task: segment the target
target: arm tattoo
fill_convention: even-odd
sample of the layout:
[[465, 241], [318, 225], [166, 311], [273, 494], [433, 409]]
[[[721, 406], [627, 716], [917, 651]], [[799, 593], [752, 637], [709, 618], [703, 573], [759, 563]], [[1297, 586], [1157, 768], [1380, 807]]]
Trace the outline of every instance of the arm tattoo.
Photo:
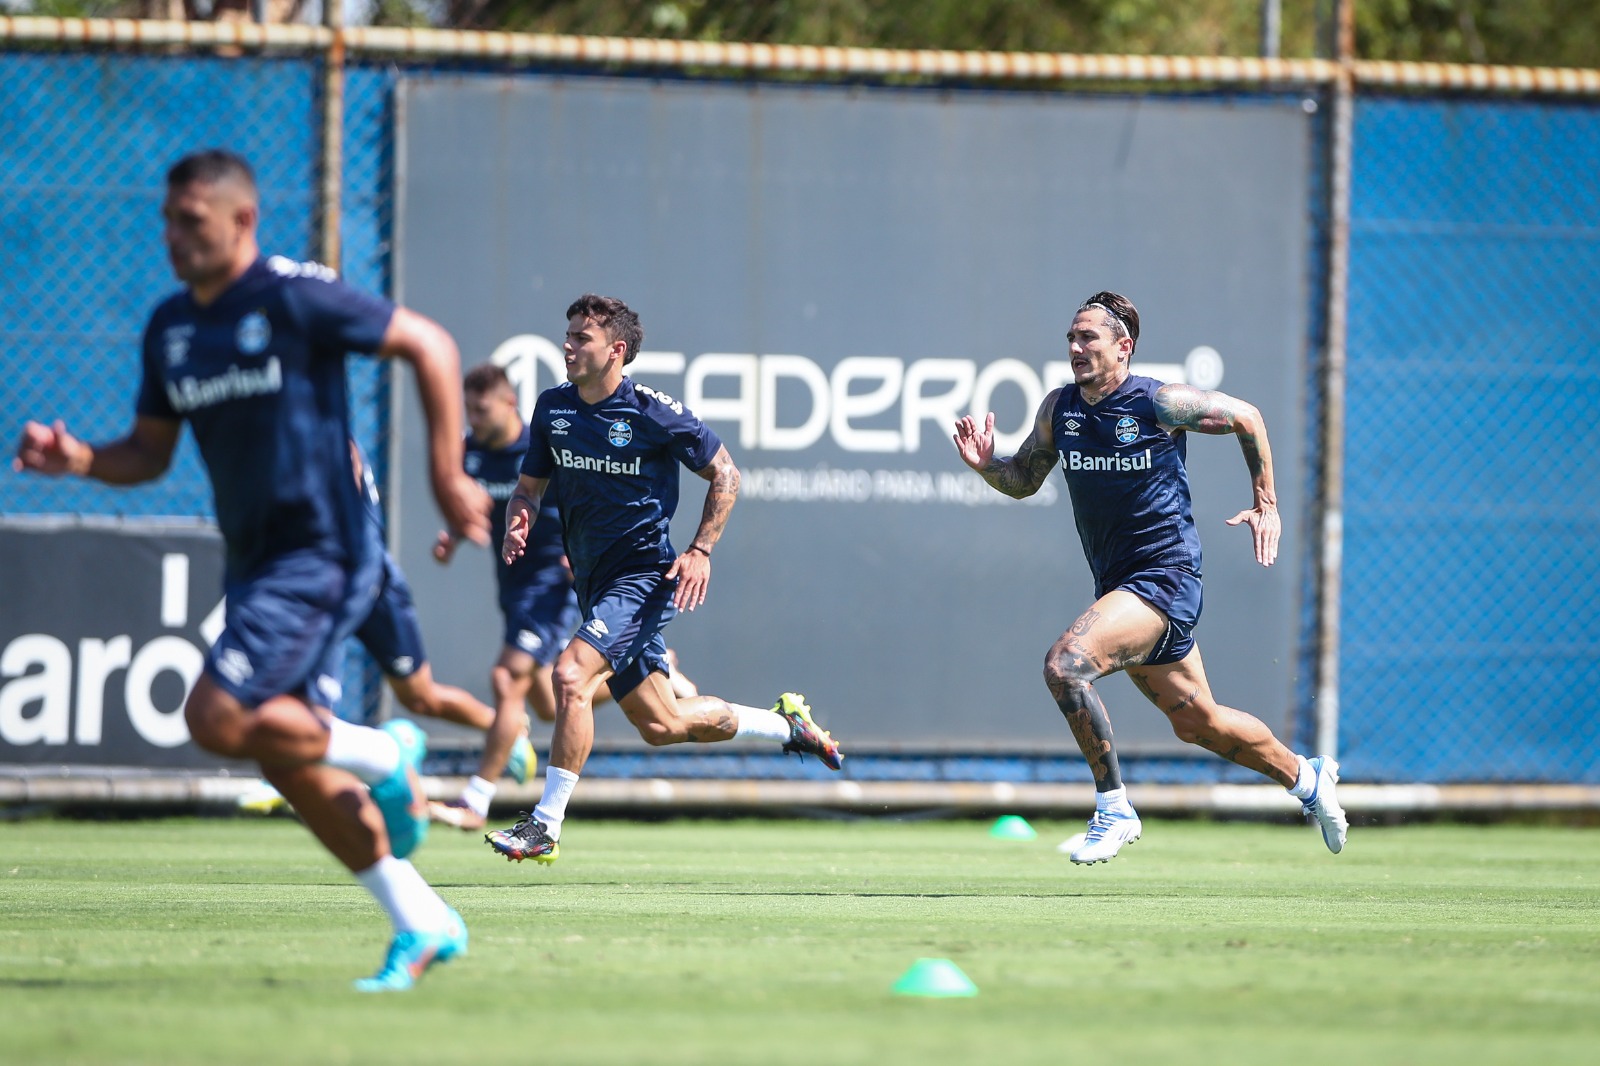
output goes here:
[[1011, 497], [1020, 499], [1033, 495], [1045, 481], [1055, 464], [1056, 456], [1054, 449], [1039, 446], [1033, 437], [1029, 437], [1021, 446], [1016, 454], [1009, 459], [994, 458], [980, 473], [986, 482], [999, 491]]
[[720, 538], [728, 520], [740, 489], [741, 475], [724, 448], [720, 450], [708, 468], [698, 472], [710, 482], [704, 504], [701, 521], [692, 543], [707, 554]]
[[1201, 390], [1187, 385], [1169, 384], [1157, 390], [1154, 399], [1157, 417], [1164, 425], [1210, 434], [1225, 434], [1235, 432], [1237, 419], [1250, 406], [1236, 398], [1220, 392]]

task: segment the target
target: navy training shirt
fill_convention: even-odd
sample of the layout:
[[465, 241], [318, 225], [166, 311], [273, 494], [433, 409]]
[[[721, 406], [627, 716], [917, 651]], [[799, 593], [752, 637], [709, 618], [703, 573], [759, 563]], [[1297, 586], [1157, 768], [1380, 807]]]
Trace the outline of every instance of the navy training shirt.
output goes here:
[[246, 578], [266, 561], [298, 550], [318, 553], [352, 569], [365, 557], [363, 508], [350, 459], [345, 366], [346, 352], [376, 352], [395, 310], [391, 302], [346, 286], [325, 266], [277, 257], [257, 260], [209, 306], [199, 307], [185, 288], [154, 309], [143, 338], [143, 377], [135, 410], [141, 416], [189, 422], [211, 482], [217, 519], [227, 549], [226, 581]]
[[1087, 561], [1095, 578], [1097, 598], [1143, 570], [1176, 567], [1201, 573], [1201, 546], [1193, 518], [1185, 464], [1186, 433], [1170, 433], [1159, 424], [1153, 395], [1164, 382], [1131, 374], [1114, 392], [1095, 405], [1086, 403], [1077, 384], [1063, 386], [1051, 416], [1052, 436], [1073, 504], [1074, 518]]
[[541, 501], [541, 508], [530, 533], [524, 554], [511, 564], [506, 564], [499, 549], [506, 532], [506, 503], [516, 488], [531, 438], [528, 427], [523, 426], [516, 440], [500, 449], [489, 448], [469, 435], [465, 443], [464, 468], [487, 492], [491, 501], [491, 553], [494, 557], [497, 586], [502, 602], [515, 591], [539, 584], [565, 584], [567, 580], [562, 559], [564, 553], [559, 499], [554, 479], [547, 487]]
[[649, 570], [664, 571], [676, 556], [667, 534], [679, 500], [679, 463], [698, 473], [710, 464], [722, 445], [717, 435], [679, 401], [624, 377], [615, 392], [595, 405], [585, 404], [572, 383], [564, 383], [541, 393], [530, 421], [531, 443], [520, 472], [533, 477], [559, 480], [565, 541], [582, 604], [590, 605], [590, 590], [605, 586], [620, 575]]

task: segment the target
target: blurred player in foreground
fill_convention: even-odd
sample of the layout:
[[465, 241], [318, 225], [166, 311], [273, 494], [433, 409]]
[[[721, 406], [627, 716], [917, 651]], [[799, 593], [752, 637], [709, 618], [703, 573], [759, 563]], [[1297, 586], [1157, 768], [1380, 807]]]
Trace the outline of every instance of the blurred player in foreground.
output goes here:
[[417, 775], [423, 747], [416, 727], [389, 732], [339, 721], [327, 710], [338, 698], [343, 642], [370, 610], [380, 559], [372, 553], [350, 457], [344, 361], [348, 350], [398, 357], [412, 364], [429, 427], [430, 472], [435, 499], [451, 526], [472, 539], [487, 540], [483, 491], [460, 472], [458, 354], [445, 330], [421, 315], [345, 286], [324, 265], [261, 257], [256, 238], [260, 202], [250, 165], [232, 152], [209, 150], [181, 159], [167, 174], [164, 238], [172, 268], [186, 288], [157, 305], [143, 336], [143, 374], [132, 431], [121, 440], [93, 446], [70, 435], [63, 424], [27, 423], [16, 455], [17, 468], [128, 485], [150, 481], [167, 471], [185, 420], [193, 432], [213, 490], [217, 520], [226, 545], [226, 623], [184, 705], [187, 727], [198, 746], [217, 755], [255, 761], [323, 844], [380, 903], [396, 930], [386, 960], [375, 976], [356, 983], [362, 991], [405, 990], [429, 966], [466, 952], [466, 926], [406, 859], [427, 832], [426, 803]]
[[[626, 377], [623, 368], [636, 357], [644, 335], [636, 313], [617, 299], [586, 294], [570, 305], [564, 346], [567, 382], [541, 393], [529, 426], [531, 440], [509, 503], [502, 553], [508, 565], [523, 556], [552, 477], [560, 489], [565, 542], [584, 619], [554, 664], [556, 723], [542, 797], [535, 810], [509, 829], [485, 834], [492, 848], [511, 859], [554, 862], [568, 799], [592, 747], [594, 692], [604, 683], [644, 739], [654, 745], [759, 737], [781, 742], [784, 751], [814, 755], [837, 771], [843, 763], [838, 744], [814, 722], [802, 697], [784, 692], [772, 710], [736, 705], [708, 695], [679, 700], [671, 688], [662, 631], [679, 610], [693, 610], [705, 601], [711, 558], [738, 494], [739, 472], [717, 436], [681, 404]], [[688, 550], [677, 556], [668, 538], [668, 526], [677, 506], [679, 462], [709, 482], [701, 518]]]
[[[577, 626], [581, 616], [563, 543], [559, 504], [553, 481], [547, 489], [523, 554], [510, 564], [496, 550], [494, 561], [499, 608], [503, 619], [503, 644], [490, 676], [496, 705], [479, 770], [456, 801], [430, 804], [434, 819], [469, 831], [483, 828], [497, 788], [494, 783], [506, 761], [506, 737], [511, 737], [512, 776], [524, 782], [528, 772], [516, 772], [520, 750], [527, 748], [525, 706], [530, 705], [541, 721], [554, 722], [556, 714], [552, 675], [556, 659]], [[491, 497], [491, 544], [500, 545], [505, 535], [505, 502], [515, 490], [530, 440], [529, 430], [519, 411], [516, 392], [502, 367], [483, 363], [467, 373], [463, 387], [469, 435], [465, 447], [465, 468]], [[459, 540], [449, 531], [440, 532], [433, 553], [441, 565], [451, 561]], [[694, 686], [679, 671], [669, 648], [672, 688], [679, 698], [697, 695]], [[595, 703], [610, 697], [603, 683], [595, 693]]]
[[[354, 635], [378, 665], [397, 701], [412, 714], [441, 719], [488, 733], [495, 722], [495, 711], [463, 689], [437, 681], [428, 662], [413, 594], [401, 568], [384, 544], [381, 502], [374, 475], [353, 441], [352, 454], [375, 551], [381, 556], [378, 591], [371, 610]], [[537, 760], [526, 737], [518, 736], [507, 758], [501, 757], [495, 773], [502, 769], [520, 783], [525, 783]], [[239, 795], [239, 808], [256, 813], [270, 813], [287, 805], [281, 794], [264, 783]]]
[[1051, 391], [1037, 412], [1032, 433], [1010, 459], [995, 458], [992, 412], [981, 425], [970, 415], [956, 421], [954, 441], [962, 459], [998, 491], [1019, 499], [1034, 494], [1060, 459], [1084, 553], [1094, 576], [1096, 600], [1049, 649], [1044, 678], [1091, 768], [1098, 805], [1085, 833], [1064, 845], [1074, 863], [1106, 862], [1142, 834], [1141, 822], [1126, 796], [1107, 712], [1093, 685], [1096, 680], [1121, 669], [1168, 718], [1177, 737], [1273, 779], [1302, 801], [1306, 815], [1318, 824], [1328, 850], [1338, 854], [1345, 844], [1348, 823], [1335, 795], [1338, 763], [1321, 756], [1305, 759], [1288, 750], [1256, 717], [1215, 702], [1192, 633], [1202, 608], [1201, 553], [1184, 462], [1188, 432], [1237, 435], [1253, 486], [1253, 505], [1227, 521], [1251, 529], [1256, 560], [1265, 567], [1275, 562], [1281, 529], [1269, 443], [1259, 410], [1235, 397], [1130, 374], [1129, 365], [1139, 334], [1139, 315], [1128, 299], [1100, 291], [1079, 307], [1067, 336], [1075, 383]]

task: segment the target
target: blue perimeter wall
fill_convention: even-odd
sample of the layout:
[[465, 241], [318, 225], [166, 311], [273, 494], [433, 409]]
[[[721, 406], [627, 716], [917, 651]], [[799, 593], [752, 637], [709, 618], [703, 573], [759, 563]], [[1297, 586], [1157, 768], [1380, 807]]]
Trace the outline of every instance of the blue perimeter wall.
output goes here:
[[[1592, 694], [1600, 684], [1600, 639], [1595, 633], [1600, 472], [1594, 413], [1600, 406], [1600, 327], [1592, 317], [1600, 256], [1600, 107], [1567, 103], [1362, 99], [1357, 108], [1352, 210], [1340, 745], [1348, 780], [1600, 782], [1600, 738]], [[158, 237], [163, 168], [190, 148], [220, 143], [241, 149], [258, 168], [263, 192], [263, 248], [298, 258], [314, 258], [318, 61], [302, 59], [0, 54], [0, 430], [12, 442], [25, 417], [58, 416], [92, 439], [120, 435], [131, 421], [139, 334], [149, 310], [173, 285]], [[347, 76], [342, 213], [343, 273], [356, 286], [388, 291], [394, 66], [351, 66]], [[210, 517], [210, 492], [187, 436], [172, 470], [156, 485], [125, 490], [0, 473], [0, 513]], [[1080, 761], [1018, 756], [857, 756], [846, 774], [863, 779], [1088, 781]], [[588, 773], [608, 776], [793, 777], [823, 773], [813, 764], [717, 753], [597, 752]], [[353, 430], [383, 474], [389, 370], [373, 360], [351, 360]], [[1207, 757], [1123, 760], [1129, 782], [1256, 781], [1255, 775]], [[348, 707], [372, 707], [382, 682], [359, 655], [347, 675]]]

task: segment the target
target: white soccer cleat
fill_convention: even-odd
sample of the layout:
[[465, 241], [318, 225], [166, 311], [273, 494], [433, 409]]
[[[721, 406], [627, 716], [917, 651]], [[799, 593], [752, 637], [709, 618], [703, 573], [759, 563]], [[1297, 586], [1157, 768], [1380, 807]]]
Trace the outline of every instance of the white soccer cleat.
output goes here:
[[1060, 853], [1069, 855], [1084, 845], [1087, 840], [1087, 832], [1080, 832], [1069, 838], [1058, 845], [1056, 850]]
[[1346, 842], [1348, 827], [1347, 818], [1337, 799], [1335, 786], [1338, 780], [1338, 763], [1333, 759], [1323, 756], [1315, 756], [1307, 760], [1316, 773], [1314, 790], [1310, 797], [1302, 801], [1305, 816], [1318, 824], [1325, 844], [1330, 852], [1337, 854], [1341, 852]]
[[1099, 811], [1089, 820], [1087, 832], [1083, 836], [1083, 842], [1068, 855], [1074, 864], [1091, 864], [1107, 861], [1116, 856], [1124, 844], [1132, 843], [1140, 838], [1143, 824], [1131, 808], [1127, 814]]

